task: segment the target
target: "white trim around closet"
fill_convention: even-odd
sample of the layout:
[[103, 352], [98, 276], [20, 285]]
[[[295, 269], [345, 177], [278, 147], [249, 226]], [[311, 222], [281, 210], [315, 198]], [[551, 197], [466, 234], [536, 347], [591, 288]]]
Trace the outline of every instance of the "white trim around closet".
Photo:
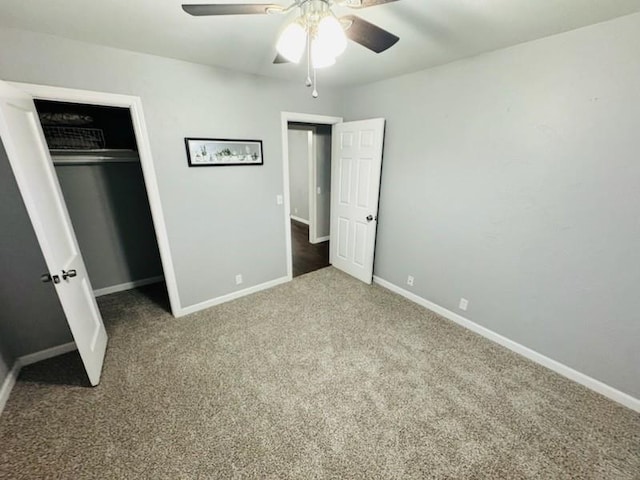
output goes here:
[[168, 236], [151, 149], [140, 97], [112, 93], [89, 91], [43, 85], [9, 82], [15, 87], [31, 95], [36, 99], [127, 108], [130, 110], [141, 165], [163, 268], [171, 309], [174, 316], [179, 316], [182, 309], [180, 302], [176, 276], [170, 249]]

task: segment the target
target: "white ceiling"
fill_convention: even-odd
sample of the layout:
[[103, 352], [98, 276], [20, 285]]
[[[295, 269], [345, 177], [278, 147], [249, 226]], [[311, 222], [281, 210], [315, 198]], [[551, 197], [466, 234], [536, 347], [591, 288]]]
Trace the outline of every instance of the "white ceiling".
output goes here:
[[[352, 42], [336, 65], [320, 72], [320, 83], [336, 85], [350, 85], [375, 81], [449, 62], [466, 57], [562, 32], [640, 11], [640, 0], [401, 0], [395, 3], [356, 11], [340, 7], [333, 8], [336, 14], [356, 14], [398, 35], [401, 41], [385, 53], [377, 55]], [[169, 57], [277, 78], [303, 79], [305, 67], [293, 65], [273, 65], [275, 40], [287, 17], [272, 15], [209, 17], [191, 17], [181, 10], [181, 0], [1, 0], [0, 5], [0, 26], [11, 27], [52, 34], [78, 40]], [[287, 6], [287, 0], [218, 0], [219, 3], [277, 3]], [[209, 3], [209, 0], [189, 0], [184, 3]]]

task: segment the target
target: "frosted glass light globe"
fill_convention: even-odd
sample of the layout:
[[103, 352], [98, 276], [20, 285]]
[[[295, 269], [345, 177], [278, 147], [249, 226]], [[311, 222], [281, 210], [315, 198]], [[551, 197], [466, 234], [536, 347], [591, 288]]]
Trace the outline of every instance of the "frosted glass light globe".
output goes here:
[[301, 24], [297, 22], [293, 22], [287, 26], [280, 36], [277, 43], [276, 48], [279, 54], [290, 62], [299, 63], [305, 50], [307, 33]]
[[311, 59], [313, 68], [319, 69], [331, 66], [336, 63], [336, 58], [325, 48], [323, 44], [316, 39], [313, 39], [311, 46]]
[[346, 50], [347, 44], [347, 38], [343, 28], [338, 19], [337, 19], [332, 15], [327, 15], [319, 22], [317, 32], [317, 41], [328, 54], [334, 57], [341, 55]]

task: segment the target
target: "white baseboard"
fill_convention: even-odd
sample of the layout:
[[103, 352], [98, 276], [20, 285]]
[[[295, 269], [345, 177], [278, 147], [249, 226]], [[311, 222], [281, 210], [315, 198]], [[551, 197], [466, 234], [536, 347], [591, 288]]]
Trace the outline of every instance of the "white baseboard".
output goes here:
[[373, 276], [374, 282], [452, 321], [533, 361], [608, 398], [621, 404], [635, 411], [640, 413], [640, 400], [616, 389], [600, 381], [588, 376], [505, 337], [473, 322], [452, 311], [440, 306], [379, 277]]
[[1, 414], [9, 398], [11, 392], [16, 382], [22, 368], [28, 365], [76, 350], [77, 348], [74, 342], [64, 344], [26, 355], [20, 357], [15, 361], [13, 366], [0, 388], [0, 414]]
[[64, 344], [19, 357], [17, 361], [21, 368], [28, 365], [73, 351], [77, 350], [75, 342], [70, 342], [65, 344]]
[[21, 368], [18, 361], [16, 361], [3, 382], [0, 388], [0, 415], [4, 409], [9, 398], [11, 392], [16, 382]]
[[312, 242], [310, 243], [315, 244], [322, 243], [330, 240], [330, 236], [323, 236], [325, 237], [321, 237], [317, 238]]
[[263, 290], [268, 289], [287, 282], [291, 280], [291, 277], [286, 276], [268, 282], [251, 287], [203, 302], [190, 306], [182, 308], [176, 317], [181, 317], [202, 310], [255, 293]]
[[147, 285], [164, 281], [164, 276], [157, 276], [148, 278], [120, 284], [112, 286], [94, 290], [94, 295], [98, 297], [110, 294], [128, 290], [139, 287]]
[[291, 219], [304, 224], [308, 226], [310, 224], [309, 220], [306, 220], [302, 218], [293, 215], [289, 215]]

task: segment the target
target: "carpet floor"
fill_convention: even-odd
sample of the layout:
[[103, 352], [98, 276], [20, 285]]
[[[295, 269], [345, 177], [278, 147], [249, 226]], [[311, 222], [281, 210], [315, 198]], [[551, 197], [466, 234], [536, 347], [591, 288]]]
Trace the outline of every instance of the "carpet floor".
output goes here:
[[329, 478], [368, 479], [458, 478], [463, 479], [640, 479], [640, 415], [559, 376], [378, 286], [367, 286], [330, 267], [298, 278], [290, 283], [175, 320], [150, 289], [132, 290], [99, 299], [110, 338], [101, 385], [88, 388], [77, 352], [25, 367], [0, 419], [0, 479], [220, 479], [224, 478], [311, 479]]

